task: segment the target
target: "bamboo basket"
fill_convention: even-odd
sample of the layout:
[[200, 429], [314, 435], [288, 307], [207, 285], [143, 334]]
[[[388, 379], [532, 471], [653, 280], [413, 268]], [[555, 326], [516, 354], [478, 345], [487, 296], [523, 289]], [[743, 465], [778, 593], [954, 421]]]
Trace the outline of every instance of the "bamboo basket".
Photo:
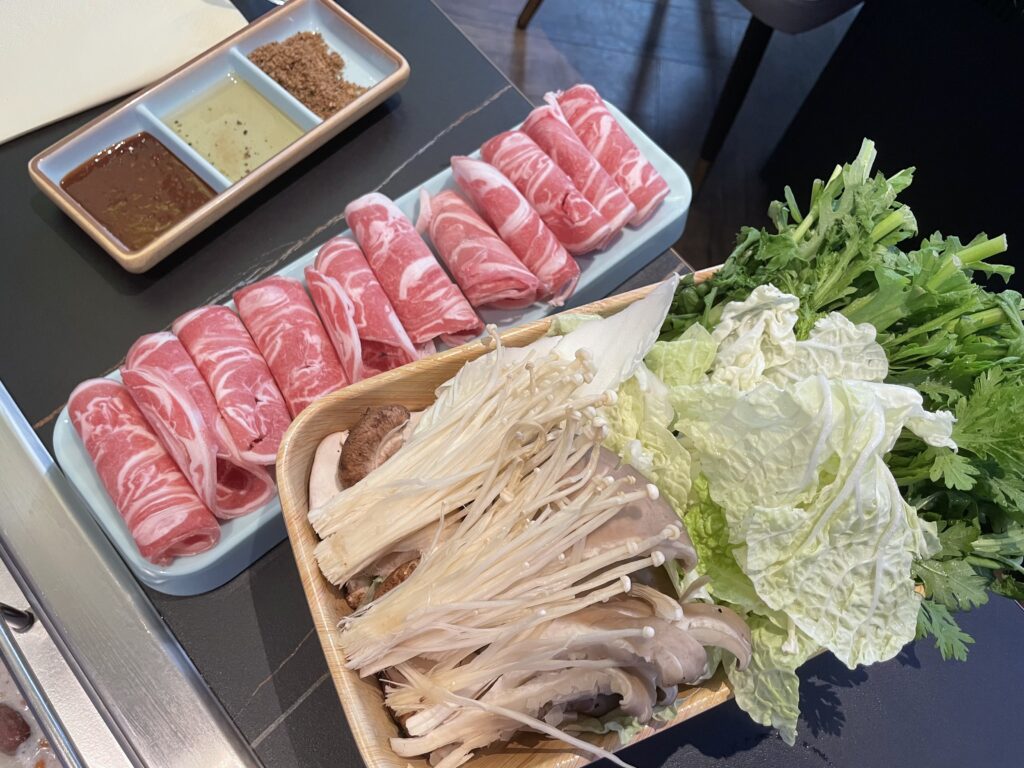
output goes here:
[[[330, 433], [350, 428], [369, 406], [399, 404], [418, 411], [432, 404], [436, 387], [454, 376], [464, 364], [484, 354], [489, 348], [481, 342], [473, 342], [368, 379], [315, 401], [296, 418], [285, 435], [278, 455], [277, 474], [283, 513], [293, 552], [317, 632], [350, 729], [368, 768], [428, 768], [426, 758], [406, 759], [393, 754], [388, 741], [400, 731], [384, 707], [382, 690], [375, 678], [362, 679], [345, 667], [338, 623], [350, 610], [340, 590], [323, 578], [313, 554], [318, 539], [308, 520], [308, 484], [313, 456], [320, 441]], [[467, 765], [477, 768], [576, 768], [590, 763], [590, 757], [554, 740], [532, 734], [521, 734], [510, 742], [478, 753]], [[657, 724], [661, 730], [684, 721], [729, 699], [732, 693], [722, 676], [716, 676], [702, 685], [681, 690], [677, 717], [670, 722]], [[572, 311], [611, 315], [649, 293], [650, 286], [589, 304]], [[521, 347], [545, 335], [551, 319], [542, 319], [501, 333], [504, 344]], [[610, 733], [599, 741], [607, 750], [619, 748], [618, 736]], [[657, 729], [646, 726], [633, 741], [649, 738]], [[711, 272], [706, 271], [696, 274], [698, 282]]]

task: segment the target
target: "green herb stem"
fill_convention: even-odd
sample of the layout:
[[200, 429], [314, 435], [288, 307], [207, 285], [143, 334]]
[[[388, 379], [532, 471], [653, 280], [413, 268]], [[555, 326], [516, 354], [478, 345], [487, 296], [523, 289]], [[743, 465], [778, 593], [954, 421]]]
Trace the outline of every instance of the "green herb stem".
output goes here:
[[1003, 234], [995, 238], [988, 239], [959, 251], [956, 255], [962, 266], [968, 266], [1004, 252], [1008, 249], [1007, 235]]
[[870, 239], [873, 244], [878, 242], [904, 224], [914, 221], [912, 215], [908, 206], [903, 206], [898, 209], [893, 211], [875, 225], [870, 234]]
[[957, 336], [963, 338], [977, 333], [983, 330], [1003, 324], [1007, 318], [1005, 313], [1001, 307], [995, 307], [960, 318], [955, 327]]
[[922, 469], [912, 472], [899, 473], [892, 470], [894, 479], [899, 487], [908, 487], [918, 482], [926, 481], [930, 479], [930, 467], [923, 467]]
[[1005, 252], [1008, 246], [1005, 234], [992, 239], [986, 239], [947, 256], [944, 264], [928, 281], [926, 286], [928, 290], [934, 291], [939, 290], [945, 281], [959, 270], [967, 268], [992, 256]]
[[802, 240], [816, 218], [816, 213], [814, 210], [810, 210], [807, 215], [793, 232], [792, 237], [795, 242]]
[[967, 307], [959, 306], [927, 323], [918, 326], [912, 330], [897, 337], [890, 342], [887, 346], [893, 348], [904, 344], [909, 340], [942, 327], [950, 321], [959, 317], [967, 311]]
[[787, 185], [784, 189], [784, 195], [790, 214], [794, 221], [798, 224], [802, 223], [803, 217], [798, 204], [791, 188]]

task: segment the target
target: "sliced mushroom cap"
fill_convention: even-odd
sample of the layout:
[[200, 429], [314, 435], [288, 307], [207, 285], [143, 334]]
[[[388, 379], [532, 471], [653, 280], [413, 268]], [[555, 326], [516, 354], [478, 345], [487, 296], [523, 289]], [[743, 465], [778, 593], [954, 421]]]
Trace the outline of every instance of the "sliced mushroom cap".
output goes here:
[[[333, 433], [324, 438], [317, 447], [311, 469], [309, 492], [309, 506], [311, 510], [321, 506], [346, 487], [342, 480], [341, 465], [344, 446], [351, 432], [347, 430]], [[416, 424], [422, 416], [422, 412], [407, 413], [405, 426], [395, 434], [387, 437], [380, 452], [381, 463], [395, 453], [410, 436]], [[367, 416], [373, 411], [382, 409], [368, 409]], [[401, 408], [401, 406], [390, 406], [387, 408]], [[360, 424], [367, 419], [365, 414]]]
[[349, 430], [349, 435], [343, 446], [340, 459], [340, 470], [341, 480], [345, 488], [352, 486], [390, 458], [404, 443], [406, 438], [405, 429], [410, 420], [410, 413], [405, 407], [397, 405], [368, 408], [362, 418]]
[[420, 560], [420, 555], [406, 551], [391, 553], [376, 562], [371, 570], [365, 571], [345, 583], [345, 600], [354, 611], [372, 600], [377, 599], [398, 586], [415, 570]]
[[346, 602], [353, 611], [357, 610], [367, 599], [371, 594], [371, 589], [373, 588], [374, 578], [365, 574], [360, 574], [346, 582], [344, 586], [344, 597]]
[[375, 597], [379, 597], [394, 589], [407, 579], [414, 572], [421, 559], [417, 556], [394, 569], [383, 581], [378, 591], [376, 592]]
[[[451, 534], [459, 524], [458, 520], [447, 519], [443, 526], [437, 522], [428, 525], [396, 544], [392, 551], [378, 559], [366, 569], [345, 583], [346, 602], [355, 610], [371, 599], [376, 599], [403, 582], [415, 569], [424, 553]], [[378, 587], [371, 592], [370, 588], [377, 579]]]
[[312, 465], [309, 486], [309, 509], [315, 509], [321, 506], [343, 489], [339, 471], [339, 462], [348, 431], [341, 431], [330, 434], [321, 441], [316, 450]]

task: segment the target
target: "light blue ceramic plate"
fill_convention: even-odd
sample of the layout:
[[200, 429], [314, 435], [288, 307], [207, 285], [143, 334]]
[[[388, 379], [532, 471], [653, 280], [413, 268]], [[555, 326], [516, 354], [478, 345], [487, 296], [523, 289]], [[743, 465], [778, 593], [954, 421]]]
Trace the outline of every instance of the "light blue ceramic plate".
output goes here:
[[[139, 580], [156, 590], [173, 595], [194, 595], [219, 587], [243, 570], [287, 536], [277, 499], [252, 514], [222, 524], [221, 541], [211, 551], [177, 560], [167, 566], [156, 566], [142, 558], [115, 506], [103, 487], [85, 448], [70, 422], [66, 407], [55, 424], [54, 449], [58, 463], [89, 505], [95, 517]], [[667, 249], [682, 235], [693, 191], [685, 171], [614, 106], [608, 105], [615, 117], [668, 184], [671, 192], [653, 216], [638, 230], [627, 229], [607, 251], [578, 259], [582, 274], [575, 293], [567, 303], [566, 309], [601, 299]], [[394, 201], [413, 222], [418, 214], [420, 188], [433, 193], [455, 187], [450, 170], [445, 170]], [[537, 305], [520, 310], [486, 310], [481, 313], [485, 321], [506, 327], [543, 317], [555, 311], [549, 306]], [[303, 280], [303, 269], [314, 262], [317, 250], [312, 250], [277, 272], [281, 275]], [[335, 234], [351, 235], [350, 229]]]

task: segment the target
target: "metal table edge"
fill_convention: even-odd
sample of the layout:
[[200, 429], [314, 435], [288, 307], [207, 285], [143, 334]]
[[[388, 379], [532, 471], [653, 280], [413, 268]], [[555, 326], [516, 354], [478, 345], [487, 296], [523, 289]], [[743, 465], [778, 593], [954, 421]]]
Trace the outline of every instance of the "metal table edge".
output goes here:
[[0, 551], [0, 555], [131, 762], [143, 768], [260, 766], [258, 759], [105, 536], [0, 381]]

